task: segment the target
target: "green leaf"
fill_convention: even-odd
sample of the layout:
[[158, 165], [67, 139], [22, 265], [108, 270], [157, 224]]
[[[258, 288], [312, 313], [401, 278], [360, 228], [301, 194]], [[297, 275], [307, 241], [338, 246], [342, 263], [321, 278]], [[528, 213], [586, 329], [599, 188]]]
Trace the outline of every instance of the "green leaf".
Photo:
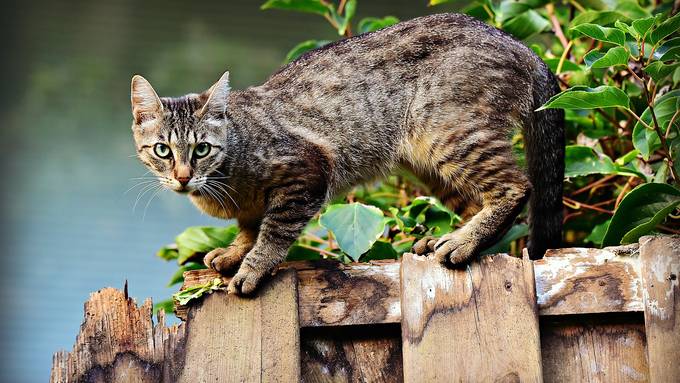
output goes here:
[[154, 316], [161, 310], [168, 314], [170, 314], [174, 313], [174, 302], [171, 298], [166, 300], [160, 301], [154, 304], [153, 309], [153, 314]]
[[585, 55], [584, 60], [588, 69], [593, 68], [605, 68], [613, 66], [622, 65], [627, 66], [629, 55], [625, 48], [621, 47], [615, 47], [604, 52], [594, 50]]
[[640, 39], [645, 36], [650, 29], [656, 22], [656, 16], [652, 16], [646, 18], [634, 20], [631, 27], [637, 33], [636, 38]]
[[508, 231], [497, 243], [492, 246], [481, 252], [481, 254], [489, 254], [506, 253], [510, 251], [510, 246], [512, 242], [516, 240], [529, 234], [529, 229], [528, 225], [524, 224], [516, 224], [511, 227]]
[[454, 0], [429, 0], [428, 6], [433, 6], [437, 5], [442, 4], [453, 1]]
[[365, 253], [361, 258], [361, 262], [366, 262], [371, 260], [394, 259], [398, 259], [398, 254], [390, 243], [384, 241], [378, 240], [373, 245], [368, 252]]
[[654, 57], [656, 60], [663, 61], [677, 60], [680, 59], [680, 37], [676, 37], [667, 41], [663, 44], [658, 47], [654, 52]]
[[296, 244], [294, 244], [289, 248], [286, 260], [289, 261], [300, 261], [315, 260], [319, 260], [323, 259], [320, 253], [318, 252]]
[[573, 109], [589, 109], [613, 107], [618, 107], [629, 108], [630, 104], [629, 98], [621, 89], [611, 86], [603, 86], [595, 88], [590, 88], [582, 86], [577, 86], [569, 89], [554, 96], [536, 111], [552, 108]]
[[319, 48], [329, 43], [329, 40], [308, 40], [302, 42], [298, 44], [290, 50], [287, 54], [285, 59], [285, 63], [289, 63], [295, 60], [301, 56], [305, 53], [311, 50]]
[[214, 278], [213, 280], [201, 285], [195, 285], [183, 290], [176, 293], [172, 296], [175, 301], [179, 302], [180, 305], [185, 305], [192, 300], [199, 298], [205, 294], [208, 293], [208, 294], [220, 289], [223, 286], [221, 278]]
[[652, 31], [649, 36], [648, 41], [649, 43], [654, 45], [661, 41], [668, 36], [680, 30], [680, 12], [672, 17], [666, 20], [654, 29]]
[[183, 275], [185, 271], [204, 269], [207, 267], [201, 263], [190, 262], [178, 268], [171, 278], [166, 287], [170, 287], [176, 284], [181, 283], [184, 281]]
[[636, 242], [641, 236], [651, 233], [657, 225], [680, 204], [680, 190], [668, 184], [656, 183], [648, 183], [640, 185], [627, 194], [621, 202], [614, 215], [603, 239], [603, 246], [623, 244]]
[[330, 5], [326, 5], [318, 0], [269, 0], [261, 6], [261, 10], [272, 9], [291, 10], [296, 11], [324, 15], [330, 12], [332, 8]]
[[511, 19], [503, 24], [502, 29], [519, 39], [525, 39], [539, 33], [550, 29], [550, 22], [534, 10], [530, 10]]
[[596, 153], [591, 147], [572, 145], [566, 147], [565, 154], [565, 177], [575, 177], [593, 174], [609, 174], [616, 173], [616, 168], [611, 158], [605, 155]]
[[616, 28], [603, 27], [599, 25], [586, 23], [575, 26], [570, 30], [592, 38], [596, 40], [613, 43], [620, 46], [624, 46], [626, 40], [624, 32]]
[[[654, 111], [663, 134], [665, 132], [680, 104], [680, 90], [673, 90], [655, 99]], [[632, 137], [633, 145], [640, 153], [646, 162], [652, 153], [660, 147], [660, 140], [655, 130], [646, 128], [643, 124], [638, 121], [634, 127]], [[640, 115], [640, 119], [650, 126], [654, 123], [650, 108], [648, 108]], [[674, 119], [674, 126], [680, 129], [680, 118]]]
[[395, 24], [399, 22], [399, 19], [393, 16], [386, 16], [382, 18], [368, 17], [363, 19], [359, 21], [358, 26], [358, 33], [363, 33], [376, 31], [390, 26]]
[[370, 206], [359, 203], [354, 203], [350, 204], [342, 204], [330, 205], [320, 217], [319, 221], [320, 225], [331, 231], [334, 235], [341, 250], [347, 254], [356, 262], [361, 255], [370, 249], [373, 244], [380, 236], [383, 233], [385, 225], [382, 211], [374, 206]]
[[338, 29], [338, 34], [342, 36], [345, 34], [350, 23], [356, 12], [357, 0], [349, 0], [346, 4], [344, 10], [344, 15]]
[[[581, 66], [569, 60], [564, 60], [561, 70], [562, 73], [566, 72], [575, 71], [580, 71], [584, 69]], [[548, 66], [553, 73], [556, 73], [559, 64], [560, 58], [547, 58], [543, 60]]]
[[572, 27], [583, 24], [596, 24], [604, 26], [615, 23], [617, 21], [629, 21], [630, 19], [626, 16], [619, 12], [615, 11], [599, 11], [589, 10], [578, 14], [571, 22], [569, 27]]
[[663, 79], [670, 76], [674, 72], [676, 68], [680, 67], [680, 63], [665, 64], [661, 61], [654, 61], [643, 69], [657, 84], [661, 83]]
[[178, 263], [181, 265], [198, 256], [206, 253], [216, 248], [229, 246], [239, 231], [237, 226], [231, 226], [223, 228], [219, 227], [199, 227], [197, 226], [188, 228], [176, 238], [176, 242], [179, 252]]
[[163, 247], [156, 254], [158, 257], [166, 261], [174, 260], [178, 258], [179, 257], [179, 253], [175, 244], [174, 244]]
[[611, 221], [610, 219], [597, 225], [593, 228], [591, 232], [585, 239], [586, 242], [590, 242], [598, 246], [602, 246], [602, 243], [606, 232]]
[[435, 205], [431, 205], [425, 212], [425, 218], [423, 224], [428, 228], [436, 228], [435, 233], [438, 235], [442, 235], [452, 231], [455, 223], [458, 221], [457, 216], [445, 208]]

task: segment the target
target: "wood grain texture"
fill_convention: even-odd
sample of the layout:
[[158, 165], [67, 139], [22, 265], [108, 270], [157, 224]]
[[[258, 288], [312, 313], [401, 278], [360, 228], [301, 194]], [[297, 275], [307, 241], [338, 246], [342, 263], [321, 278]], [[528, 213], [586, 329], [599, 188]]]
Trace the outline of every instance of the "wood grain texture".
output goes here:
[[532, 263], [527, 258], [519, 259], [505, 255], [485, 256], [469, 265], [466, 270], [450, 270], [441, 266], [435, 259], [408, 254], [403, 257], [401, 271], [403, 364], [405, 382], [467, 381], [502, 382], [538, 382], [542, 380], [538, 319]]
[[54, 355], [50, 382], [156, 382], [163, 381], [170, 382], [175, 380], [175, 374], [183, 368], [183, 360], [180, 356], [182, 352], [185, 338], [184, 325], [166, 327], [164, 321], [164, 313], [159, 313], [158, 324], [154, 326], [152, 322], [152, 302], [148, 298], [140, 308], [133, 299], [127, 297], [127, 293], [111, 288], [106, 288], [92, 294], [84, 306], [85, 318], [78, 335], [72, 352], [60, 351]]
[[206, 297], [200, 305], [193, 306], [189, 312], [186, 324], [186, 342], [185, 367], [178, 382], [295, 382], [300, 380], [299, 328], [295, 270], [287, 270], [280, 273], [262, 287], [255, 298], [244, 298], [222, 292], [216, 292]]
[[611, 247], [603, 249], [573, 248], [554, 250], [549, 250], [543, 259], [534, 261], [534, 269], [536, 277], [536, 288], [540, 315], [583, 314], [605, 312], [634, 312], [643, 310], [641, 285], [639, 271], [638, 244], [628, 246]]
[[391, 324], [390, 325], [354, 326], [335, 328], [331, 331], [327, 328], [310, 328], [303, 330], [301, 335], [302, 369], [302, 381], [308, 383], [382, 382], [389, 383], [398, 383], [403, 381], [400, 330], [399, 325]]
[[645, 351], [646, 343], [642, 313], [631, 313], [629, 314], [600, 314], [584, 316], [554, 317], [541, 318], [541, 335], [543, 374], [545, 382], [579, 383], [584, 382], [604, 383], [615, 382], [649, 382], [647, 361]]
[[640, 238], [641, 250], [643, 294], [645, 305], [644, 315], [648, 346], [648, 356], [651, 382], [680, 382], [680, 251], [680, 236], [648, 237]]

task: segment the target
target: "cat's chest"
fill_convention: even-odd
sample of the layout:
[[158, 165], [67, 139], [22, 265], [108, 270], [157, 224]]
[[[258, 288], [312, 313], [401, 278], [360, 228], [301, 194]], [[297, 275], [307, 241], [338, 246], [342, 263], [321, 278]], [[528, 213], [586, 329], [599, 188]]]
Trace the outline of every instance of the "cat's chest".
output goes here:
[[216, 218], [229, 219], [236, 218], [236, 212], [233, 205], [230, 201], [221, 201], [206, 195], [192, 193], [188, 196], [191, 201], [198, 209], [207, 214]]

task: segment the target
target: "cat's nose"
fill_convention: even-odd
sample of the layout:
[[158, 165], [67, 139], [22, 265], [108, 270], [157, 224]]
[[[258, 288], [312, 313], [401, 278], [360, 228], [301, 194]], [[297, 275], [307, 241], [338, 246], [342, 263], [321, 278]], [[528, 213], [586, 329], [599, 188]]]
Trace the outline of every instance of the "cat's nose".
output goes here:
[[182, 186], [186, 186], [189, 182], [191, 178], [189, 177], [177, 177], [176, 179]]

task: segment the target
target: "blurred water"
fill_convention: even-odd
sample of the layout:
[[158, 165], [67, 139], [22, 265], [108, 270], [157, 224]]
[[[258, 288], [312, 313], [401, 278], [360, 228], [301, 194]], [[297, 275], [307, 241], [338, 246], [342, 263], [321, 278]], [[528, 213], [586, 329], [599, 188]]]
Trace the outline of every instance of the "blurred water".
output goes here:
[[[4, 4], [2, 18], [7, 42], [2, 71], [2, 129], [0, 133], [1, 171], [3, 175], [1, 232], [3, 265], [1, 279], [0, 382], [40, 382], [48, 379], [52, 354], [59, 349], [71, 349], [83, 317], [83, 303], [91, 292], [107, 286], [120, 287], [128, 279], [130, 293], [140, 304], [147, 296], [160, 301], [175, 291], [164, 286], [176, 267], [154, 257], [155, 251], [189, 225], [224, 224], [201, 214], [183, 197], [163, 192], [147, 206], [148, 193], [132, 211], [137, 192], [123, 193], [133, 185], [129, 178], [141, 176], [146, 170], [130, 156], [134, 153], [130, 131], [129, 81], [133, 73], [145, 74], [161, 95], [175, 95], [206, 89], [225, 70], [230, 70], [234, 89], [263, 82], [280, 64], [288, 49], [298, 42], [309, 38], [334, 39], [333, 33], [318, 16], [259, 11], [259, 1], [140, 1], [99, 2], [85, 1], [53, 2], [45, 1]], [[373, 0], [360, 2], [359, 16], [393, 15], [405, 19], [443, 9], [426, 9], [425, 2]]]

